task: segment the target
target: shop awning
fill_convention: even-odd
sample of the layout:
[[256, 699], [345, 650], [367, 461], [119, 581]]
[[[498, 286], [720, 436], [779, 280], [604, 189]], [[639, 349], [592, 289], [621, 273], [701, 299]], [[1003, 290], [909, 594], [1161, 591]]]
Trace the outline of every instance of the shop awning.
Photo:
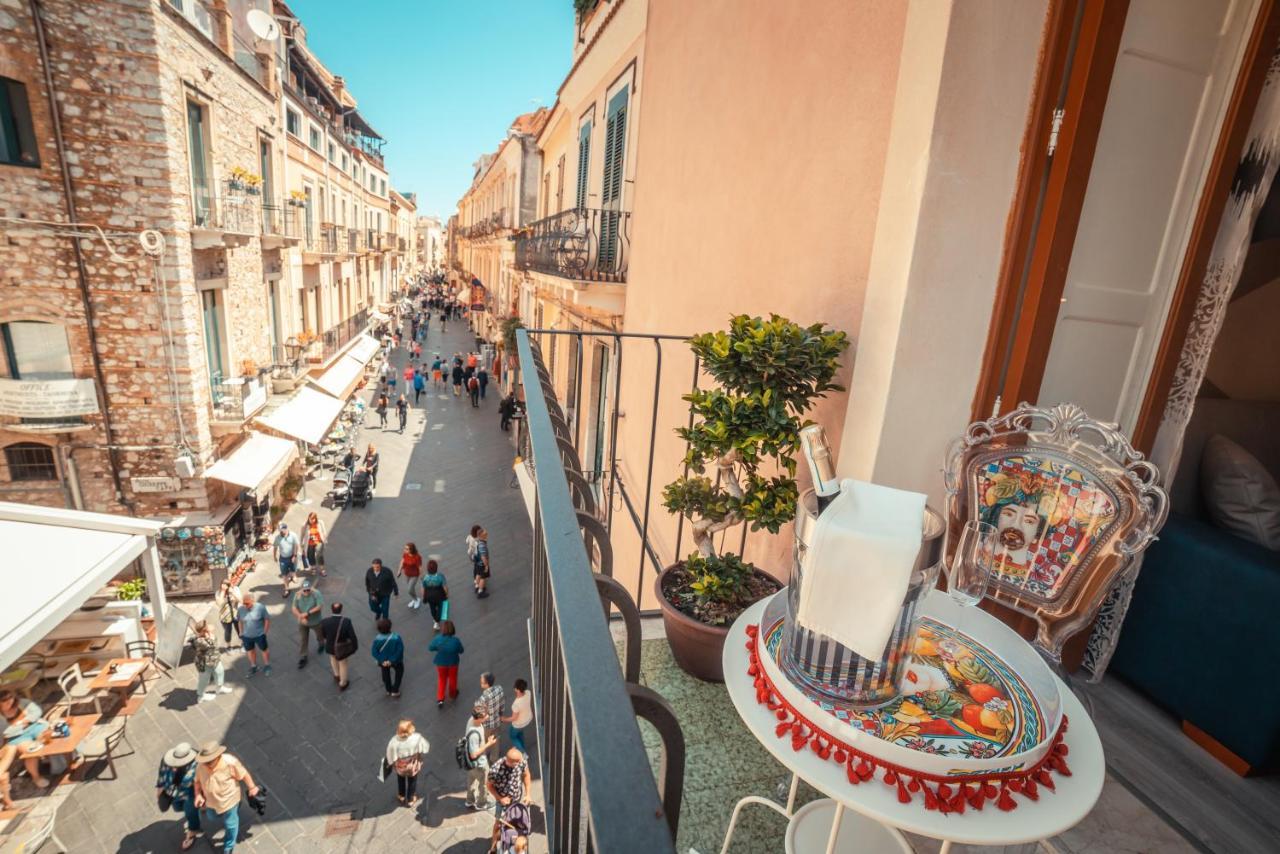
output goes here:
[[366, 333], [363, 333], [357, 337], [356, 342], [351, 348], [348, 354], [357, 359], [363, 364], [367, 364], [379, 350], [381, 346], [377, 339]]
[[328, 433], [345, 405], [345, 401], [310, 387], [303, 387], [291, 400], [267, 416], [256, 419], [257, 423], [270, 429], [313, 445], [319, 444]]
[[323, 374], [317, 378], [310, 378], [309, 382], [332, 397], [345, 401], [362, 379], [366, 363], [349, 353], [342, 356]]
[[[5, 595], [0, 598], [0, 670], [6, 669], [97, 593], [104, 585], [150, 549], [150, 542], [162, 528], [162, 523], [134, 518], [0, 502], [0, 539], [8, 565], [22, 577], [6, 586]], [[149, 587], [159, 579], [149, 579]]]
[[297, 457], [297, 447], [294, 441], [251, 431], [248, 439], [225, 457], [206, 470], [205, 476], [243, 487], [256, 492], [264, 487], [270, 488]]

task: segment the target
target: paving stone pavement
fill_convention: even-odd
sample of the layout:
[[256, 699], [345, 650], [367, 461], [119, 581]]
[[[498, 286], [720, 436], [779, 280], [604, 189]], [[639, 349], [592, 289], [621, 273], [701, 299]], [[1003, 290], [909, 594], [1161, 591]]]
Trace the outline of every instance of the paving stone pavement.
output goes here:
[[[262, 553], [246, 587], [262, 594], [272, 618], [269, 635], [274, 673], [247, 678], [247, 662], [239, 650], [226, 656], [227, 682], [234, 690], [212, 702], [197, 704], [190, 656], [172, 675], [153, 682], [145, 706], [128, 721], [127, 737], [135, 752], [116, 762], [117, 780], [102, 768], [75, 789], [57, 815], [57, 834], [72, 852], [145, 852], [178, 850], [181, 814], [159, 814], [154, 795], [155, 772], [162, 753], [178, 741], [223, 740], [270, 792], [267, 814], [260, 818], [242, 804], [240, 850], [296, 852], [487, 851], [491, 820], [462, 806], [465, 779], [454, 760], [454, 743], [462, 735], [482, 670], [493, 670], [510, 698], [512, 680], [529, 674], [526, 622], [529, 611], [530, 526], [520, 494], [512, 485], [510, 434], [500, 431], [493, 385], [478, 411], [464, 398], [430, 388], [410, 415], [406, 433], [379, 429], [373, 413], [362, 430], [360, 448], [372, 441], [382, 453], [378, 488], [369, 506], [337, 512], [320, 506], [327, 482], [309, 481], [306, 501], [291, 508], [286, 519], [295, 531], [314, 509], [328, 525], [327, 576], [318, 582], [327, 602], [342, 599], [362, 645], [351, 661], [351, 688], [339, 695], [324, 657], [313, 654], [306, 669], [296, 669], [298, 636], [269, 553]], [[433, 635], [429, 610], [408, 610], [404, 594], [392, 601], [391, 618], [407, 644], [406, 671], [400, 700], [388, 699], [368, 649], [375, 629], [363, 590], [363, 574], [374, 556], [395, 567], [405, 542], [413, 540], [424, 555], [438, 555], [452, 594], [451, 615], [466, 650], [461, 663], [459, 701], [440, 710], [435, 707], [435, 673], [425, 646]], [[376, 780], [379, 759], [400, 717], [411, 717], [432, 746], [418, 785], [423, 801], [415, 811], [397, 807], [394, 782]], [[489, 599], [474, 599], [464, 538], [475, 522], [488, 527], [494, 571]], [[433, 320], [423, 355], [467, 350], [475, 341], [463, 323], [453, 322], [444, 334]], [[528, 738], [535, 761], [534, 851], [545, 851], [535, 744]], [[179, 606], [201, 617], [211, 604], [183, 601]], [[407, 353], [397, 349], [392, 360], [402, 371]], [[193, 850], [210, 850], [208, 834]]]

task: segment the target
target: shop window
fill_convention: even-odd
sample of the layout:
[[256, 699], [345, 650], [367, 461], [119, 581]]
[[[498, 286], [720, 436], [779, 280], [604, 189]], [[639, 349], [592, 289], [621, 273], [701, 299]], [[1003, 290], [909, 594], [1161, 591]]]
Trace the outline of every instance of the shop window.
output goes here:
[[21, 82], [0, 76], [0, 163], [21, 166], [36, 167], [40, 166], [26, 86]]
[[52, 448], [37, 443], [23, 442], [9, 445], [4, 448], [6, 465], [10, 482], [58, 480], [57, 468]]

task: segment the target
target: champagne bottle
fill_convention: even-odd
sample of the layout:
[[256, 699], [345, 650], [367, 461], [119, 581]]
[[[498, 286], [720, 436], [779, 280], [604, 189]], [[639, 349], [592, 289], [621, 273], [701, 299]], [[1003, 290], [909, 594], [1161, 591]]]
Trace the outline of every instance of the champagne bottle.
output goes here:
[[840, 492], [839, 481], [835, 473], [834, 459], [824, 429], [819, 425], [814, 424], [802, 429], [800, 435], [803, 452], [809, 466], [820, 515]]

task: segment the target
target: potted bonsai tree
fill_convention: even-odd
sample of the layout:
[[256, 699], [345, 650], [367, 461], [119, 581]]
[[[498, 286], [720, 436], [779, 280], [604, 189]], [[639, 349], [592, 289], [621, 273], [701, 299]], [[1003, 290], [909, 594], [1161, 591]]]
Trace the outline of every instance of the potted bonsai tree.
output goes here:
[[711, 681], [722, 681], [721, 653], [728, 628], [747, 607], [781, 587], [775, 579], [733, 553], [716, 553], [714, 535], [739, 523], [775, 534], [795, 516], [798, 494], [795, 478], [801, 431], [809, 422], [802, 418], [813, 402], [831, 390], [844, 390], [833, 381], [849, 339], [845, 333], [820, 324], [803, 327], [775, 314], [766, 319], [741, 315], [731, 318], [729, 330], [693, 336], [689, 346], [718, 386], [686, 394], [694, 423], [675, 432], [689, 444], [685, 460], [691, 472], [664, 487], [663, 506], [690, 519], [696, 551], [658, 576], [655, 585], [674, 659], [687, 673]]

